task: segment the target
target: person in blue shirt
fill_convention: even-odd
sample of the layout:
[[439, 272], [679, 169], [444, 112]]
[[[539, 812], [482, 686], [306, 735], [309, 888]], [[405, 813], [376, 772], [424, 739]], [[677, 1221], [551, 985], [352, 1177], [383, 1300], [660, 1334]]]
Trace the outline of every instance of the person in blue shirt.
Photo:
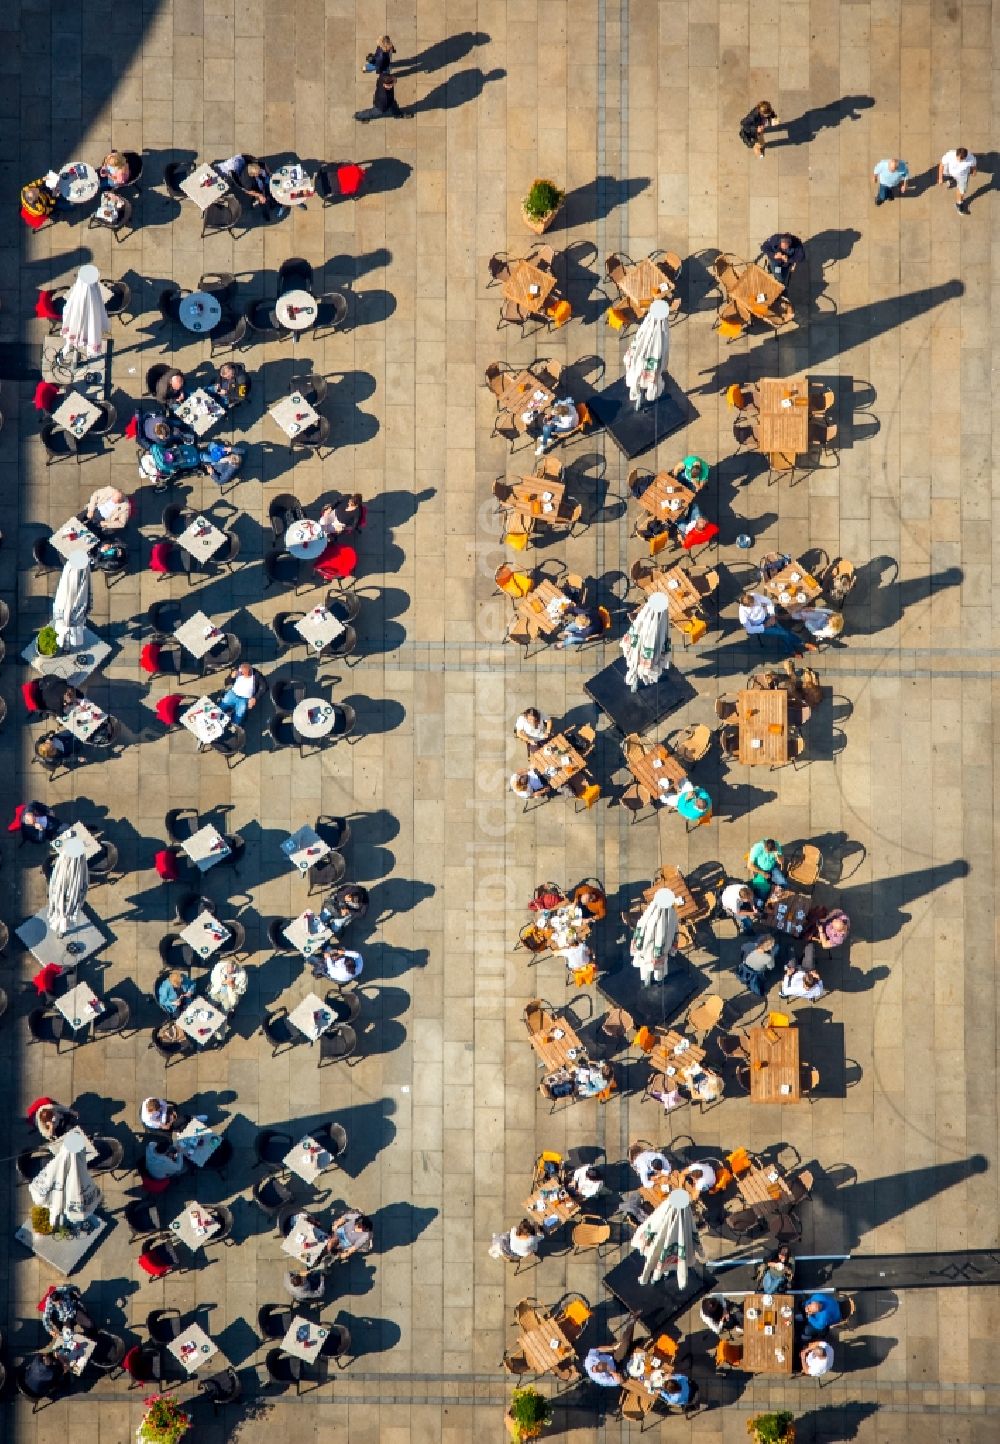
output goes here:
[[604, 624], [600, 615], [595, 609], [579, 608], [571, 614], [560, 632], [560, 640], [555, 643], [555, 649], [559, 650], [569, 646], [579, 645], [598, 636], [603, 632]]
[[621, 1385], [622, 1377], [614, 1360], [612, 1353], [608, 1350], [594, 1347], [590, 1349], [584, 1360], [584, 1370], [591, 1382], [602, 1387], [616, 1387]]
[[660, 1392], [660, 1396], [667, 1405], [673, 1407], [686, 1407], [691, 1401], [691, 1386], [690, 1381], [685, 1375], [675, 1374], [668, 1378]]
[[158, 984], [156, 996], [158, 1004], [168, 1016], [176, 1017], [182, 1009], [195, 995], [195, 986], [190, 976], [174, 969]]
[[892, 200], [897, 190], [902, 194], [906, 193], [909, 174], [906, 162], [896, 158], [892, 158], [879, 161], [872, 172], [876, 184], [875, 205], [880, 205], [887, 200]]
[[831, 1327], [841, 1321], [842, 1314], [840, 1306], [833, 1294], [820, 1293], [810, 1296], [804, 1306], [804, 1321], [803, 1338], [810, 1339], [820, 1337]]

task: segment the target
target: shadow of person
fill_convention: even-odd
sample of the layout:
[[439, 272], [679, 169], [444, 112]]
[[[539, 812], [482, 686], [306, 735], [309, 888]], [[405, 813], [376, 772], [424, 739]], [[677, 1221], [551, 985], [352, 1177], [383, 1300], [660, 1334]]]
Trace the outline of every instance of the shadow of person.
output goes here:
[[852, 887], [839, 889], [839, 904], [851, 919], [852, 933], [858, 939], [872, 943], [883, 942], [895, 937], [912, 917], [904, 908], [927, 897], [930, 907], [929, 894], [969, 875], [970, 867], [966, 859], [956, 859], [950, 862], [918, 869], [892, 877], [883, 877], [871, 883], [860, 883]]
[[419, 72], [430, 73], [463, 59], [476, 47], [490, 43], [491, 37], [488, 33], [480, 31], [464, 31], [437, 41], [420, 52], [405, 60], [393, 58], [392, 69], [397, 76], [414, 74]]
[[[935, 594], [961, 584], [964, 574], [961, 567], [951, 567], [922, 576], [898, 580], [898, 564], [893, 557], [882, 555], [856, 568], [856, 584], [848, 600], [847, 631], [856, 636], [869, 636], [898, 624], [909, 606], [927, 600]], [[896, 568], [892, 580], [884, 586], [882, 580], [889, 567]]]
[[425, 1232], [439, 1215], [438, 1209], [431, 1207], [421, 1207], [405, 1201], [382, 1206], [370, 1216], [374, 1224], [374, 1253], [383, 1255], [395, 1249], [410, 1246]]
[[453, 109], [477, 99], [487, 84], [504, 78], [508, 72], [499, 67], [486, 73], [477, 68], [457, 72], [431, 90], [421, 99], [402, 109], [405, 117], [432, 111]]
[[861, 112], [876, 105], [874, 98], [867, 95], [847, 95], [827, 105], [814, 107], [791, 120], [783, 120], [778, 127], [784, 129], [784, 137], [767, 138], [767, 148], [771, 149], [811, 142], [822, 130], [834, 128], [847, 119], [856, 121], [861, 118]]
[[990, 191], [1000, 189], [1000, 154], [991, 151], [983, 152], [976, 151], [976, 171], [978, 176], [983, 176], [986, 182], [977, 184], [975, 176], [971, 181], [966, 199], [966, 211], [969, 211], [972, 205], [988, 195]]

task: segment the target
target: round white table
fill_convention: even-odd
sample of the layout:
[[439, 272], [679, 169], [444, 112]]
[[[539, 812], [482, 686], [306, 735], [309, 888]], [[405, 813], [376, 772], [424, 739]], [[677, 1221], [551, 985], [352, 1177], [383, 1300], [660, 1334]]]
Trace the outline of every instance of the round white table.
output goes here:
[[73, 204], [81, 204], [92, 200], [98, 193], [100, 186], [99, 174], [95, 168], [82, 161], [76, 161], [66, 165], [59, 171], [59, 191], [62, 198]]
[[209, 293], [195, 292], [181, 300], [179, 307], [179, 318], [183, 326], [190, 331], [208, 333], [221, 321], [221, 305], [217, 297]]
[[315, 195], [315, 180], [305, 175], [299, 165], [285, 165], [274, 171], [270, 178], [270, 188], [272, 196], [279, 205], [287, 206], [300, 203]]
[[335, 726], [336, 712], [333, 705], [321, 698], [304, 698], [295, 708], [292, 715], [293, 727], [300, 736], [308, 738], [321, 738], [329, 735]]
[[285, 534], [285, 545], [290, 554], [302, 560], [311, 560], [320, 556], [327, 546], [327, 536], [318, 523], [312, 520], [304, 518], [291, 523]]
[[310, 328], [316, 324], [318, 305], [316, 299], [305, 290], [291, 290], [280, 295], [275, 304], [275, 314], [279, 324], [286, 329], [298, 331]]

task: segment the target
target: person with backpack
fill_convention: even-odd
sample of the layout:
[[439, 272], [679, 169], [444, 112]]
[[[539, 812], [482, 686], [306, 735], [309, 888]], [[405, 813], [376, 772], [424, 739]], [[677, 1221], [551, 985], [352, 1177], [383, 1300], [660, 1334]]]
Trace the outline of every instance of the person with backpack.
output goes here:
[[776, 938], [769, 934], [765, 934], [755, 938], [748, 938], [742, 943], [741, 958], [736, 970], [738, 979], [750, 992], [759, 997], [765, 997], [770, 983], [767, 975], [773, 971], [778, 963]]

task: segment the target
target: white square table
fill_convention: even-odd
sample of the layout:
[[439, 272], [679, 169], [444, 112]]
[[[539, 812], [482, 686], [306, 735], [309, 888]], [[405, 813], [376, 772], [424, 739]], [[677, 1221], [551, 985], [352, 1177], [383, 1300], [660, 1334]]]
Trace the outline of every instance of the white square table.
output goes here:
[[83, 550], [89, 553], [97, 544], [98, 538], [87, 526], [75, 517], [71, 517], [51, 536], [50, 541], [57, 551], [66, 559], [79, 550]]
[[285, 1166], [307, 1183], [313, 1183], [333, 1162], [332, 1154], [308, 1135], [299, 1140], [283, 1159]]
[[194, 1201], [170, 1224], [170, 1231], [173, 1238], [178, 1238], [193, 1250], [199, 1249], [216, 1234], [220, 1231], [221, 1224]]
[[41, 964], [53, 962], [65, 968], [73, 966], [99, 951], [106, 945], [107, 939], [84, 908], [79, 922], [72, 924], [64, 935], [59, 936], [50, 927], [46, 907], [28, 918], [16, 929], [17, 935]]
[[95, 1213], [90, 1216], [77, 1234], [68, 1238], [57, 1238], [52, 1234], [40, 1235], [33, 1232], [30, 1217], [17, 1229], [15, 1237], [38, 1258], [65, 1277], [70, 1276], [79, 1266], [85, 1256], [94, 1246], [108, 1227], [108, 1221]]
[[204, 612], [199, 610], [175, 628], [173, 635], [194, 657], [200, 659], [219, 643], [224, 640], [225, 633], [215, 626]]
[[301, 1032], [308, 1039], [314, 1042], [337, 1021], [336, 1015], [316, 993], [310, 993], [288, 1014], [287, 1021]]
[[[190, 426], [198, 436], [204, 435], [226, 414], [226, 410], [216, 398], [203, 388], [198, 388], [182, 401], [171, 408], [176, 417]], [[218, 315], [213, 323], [218, 323]], [[211, 329], [206, 323], [205, 329]]]
[[302, 1214], [297, 1214], [293, 1220], [288, 1234], [282, 1244], [282, 1250], [294, 1258], [310, 1267], [320, 1259], [329, 1236], [306, 1220]]
[[289, 836], [281, 845], [281, 849], [293, 866], [301, 873], [305, 873], [332, 849], [311, 827], [305, 825]]
[[110, 655], [111, 647], [100, 639], [93, 631], [85, 627], [83, 644], [74, 650], [60, 653], [54, 656], [42, 656], [37, 649], [37, 640], [33, 639], [21, 654], [23, 660], [42, 676], [56, 676], [71, 685], [78, 686], [85, 682], [92, 672]]
[[332, 935], [332, 931], [312, 909], [306, 909], [301, 915], [292, 921], [284, 931], [283, 936], [296, 950], [306, 957], [313, 955]]
[[101, 410], [88, 399], [72, 390], [52, 413], [52, 419], [64, 430], [79, 439], [88, 433], [101, 416]]
[[202, 164], [193, 173], [180, 183], [180, 188], [203, 212], [227, 193], [229, 188], [225, 180], [208, 164]]
[[319, 415], [300, 393], [296, 392], [289, 396], [282, 398], [269, 408], [269, 413], [280, 427], [290, 438], [319, 423]]
[[73, 1374], [80, 1376], [96, 1348], [97, 1340], [74, 1330], [71, 1340], [65, 1342], [61, 1340], [51, 1349], [51, 1353], [63, 1360]]
[[317, 605], [307, 612], [301, 620], [293, 625], [313, 651], [320, 651], [345, 633], [345, 625], [330, 611], [325, 606]]
[[177, 1018], [177, 1025], [200, 1047], [207, 1046], [227, 1021], [227, 1015], [218, 1009], [207, 998], [195, 997]]
[[80, 741], [86, 743], [108, 719], [108, 715], [95, 703], [86, 698], [75, 704], [60, 720], [61, 725]]
[[324, 1342], [330, 1333], [326, 1327], [309, 1320], [303, 1316], [295, 1316], [280, 1346], [284, 1353], [298, 1358], [306, 1362], [313, 1362], [319, 1357]]
[[101, 850], [101, 845], [81, 822], [75, 822], [57, 835], [52, 841], [51, 845], [54, 851], [71, 857], [82, 855], [88, 859], [97, 855]]
[[231, 850], [225, 840], [212, 824], [206, 824], [181, 844], [181, 848], [203, 873], [229, 855]]
[[174, 1341], [167, 1346], [169, 1351], [190, 1375], [195, 1373], [215, 1355], [220, 1351], [214, 1343], [196, 1323], [185, 1328]]
[[198, 740], [202, 745], [208, 745], [222, 737], [230, 723], [230, 718], [210, 696], [204, 696], [180, 717], [180, 721]]
[[208, 561], [226, 542], [226, 534], [203, 515], [198, 515], [176, 539], [177, 543], [198, 561]]
[[78, 984], [62, 996], [55, 1000], [55, 1007], [75, 1033], [86, 1028], [105, 1011], [104, 1005], [86, 982]]
[[181, 939], [200, 957], [211, 957], [232, 935], [217, 918], [207, 910], [203, 910], [180, 934]]
[[221, 1137], [198, 1119], [191, 1119], [182, 1131], [174, 1135], [174, 1143], [183, 1153], [186, 1159], [200, 1169], [221, 1144]]

